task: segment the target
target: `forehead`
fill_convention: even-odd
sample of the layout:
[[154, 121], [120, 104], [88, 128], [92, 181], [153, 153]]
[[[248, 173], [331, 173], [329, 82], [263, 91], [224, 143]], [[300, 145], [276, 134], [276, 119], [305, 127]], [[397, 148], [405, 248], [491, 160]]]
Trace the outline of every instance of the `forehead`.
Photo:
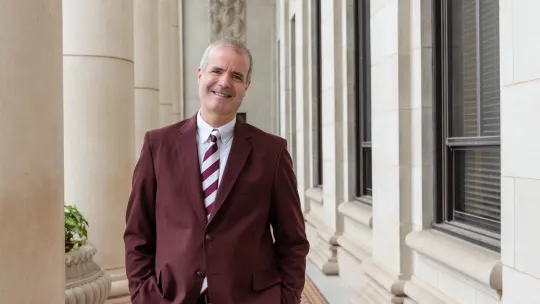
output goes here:
[[244, 51], [227, 45], [219, 45], [212, 48], [209, 53], [207, 57], [208, 66], [212, 67], [217, 66], [223, 68], [230, 68], [236, 71], [240, 72], [247, 73], [249, 66], [249, 58], [248, 54]]

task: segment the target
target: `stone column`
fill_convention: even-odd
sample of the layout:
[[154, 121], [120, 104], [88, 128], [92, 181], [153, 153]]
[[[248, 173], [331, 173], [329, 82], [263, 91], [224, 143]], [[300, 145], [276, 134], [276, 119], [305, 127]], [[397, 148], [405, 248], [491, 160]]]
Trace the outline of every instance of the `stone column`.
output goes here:
[[411, 153], [411, 118], [413, 107], [411, 100], [411, 42], [410, 38], [411, 34], [410, 24], [411, 0], [394, 0], [388, 1], [378, 0], [370, 2], [371, 18], [371, 33], [381, 33], [376, 36], [386, 39], [371, 39], [371, 78], [373, 181], [373, 229], [372, 258], [363, 262], [362, 267], [365, 271], [370, 282], [367, 286], [373, 286], [378, 302], [399, 300], [404, 294], [403, 288], [406, 278], [412, 273], [412, 251], [404, 242], [405, 236], [413, 230], [411, 211], [411, 174], [412, 170]]
[[133, 0], [95, 0], [91, 1], [71, 0], [63, 2], [64, 80], [64, 138], [66, 198], [65, 203], [77, 205], [89, 222], [89, 241], [97, 248], [96, 263], [109, 272], [113, 281], [111, 296], [115, 297], [122, 293], [127, 295], [127, 286], [125, 275], [123, 233], [125, 225], [124, 220], [126, 206], [131, 187], [131, 180], [134, 163], [134, 76], [133, 49]]
[[62, 13], [60, 0], [50, 0], [44, 5], [42, 0], [2, 0], [0, 12], [0, 85], [0, 222], [3, 230], [0, 239], [0, 297], [2, 303], [63, 303], [65, 295], [64, 288], [64, 246], [62, 230], [63, 216], [62, 86]]
[[538, 217], [540, 210], [540, 161], [538, 157], [540, 150], [540, 145], [537, 140], [540, 87], [540, 59], [537, 54], [540, 50], [539, 37], [540, 20], [537, 15], [540, 5], [538, 1], [519, 1], [499, 0], [500, 30], [500, 44], [501, 126], [501, 218], [501, 253], [503, 265], [503, 303], [526, 303], [535, 302], [540, 296], [540, 264], [537, 259], [540, 254], [540, 246], [535, 235], [540, 228]]
[[343, 79], [342, 8], [343, 4], [341, 0], [321, 1], [321, 9], [322, 15], [321, 26], [323, 30], [321, 35], [322, 83], [322, 126], [323, 188], [311, 188], [305, 194], [310, 200], [310, 213], [306, 216], [308, 223], [317, 229], [317, 238], [310, 255], [315, 264], [327, 275], [336, 275], [339, 271], [337, 257], [337, 238], [338, 232], [342, 231], [342, 218], [338, 212], [337, 206], [344, 201], [343, 178], [343, 155], [340, 151], [343, 144], [343, 133], [342, 129], [343, 119], [343, 97], [342, 83]]
[[158, 25], [157, 4], [155, 0], [136, 0], [134, 3], [134, 40], [135, 102], [135, 158], [138, 159], [142, 145], [145, 132], [160, 126], [159, 79], [158, 40]]
[[171, 88], [172, 118], [172, 122], [180, 122], [182, 110], [180, 98], [180, 49], [179, 24], [179, 0], [170, 0], [170, 19], [171, 23], [170, 30], [170, 37], [171, 54], [170, 58], [171, 62], [171, 73], [169, 77], [171, 78]]
[[158, 25], [159, 71], [160, 117], [160, 125], [165, 126], [170, 124], [173, 122], [172, 89], [172, 76], [171, 47], [171, 15], [172, 4], [171, 0], [158, 0]]
[[[182, 51], [183, 68], [182, 80], [183, 84], [182, 95], [184, 98], [184, 104], [185, 118], [190, 117], [196, 114], [200, 107], [200, 101], [198, 93], [197, 72], [203, 53], [210, 42], [211, 22], [201, 22], [202, 19], [208, 21], [211, 1], [191, 0], [182, 0], [182, 10], [187, 13], [182, 16], [184, 24], [188, 25], [182, 29], [182, 37], [185, 42]], [[191, 25], [196, 24], [196, 26]]]

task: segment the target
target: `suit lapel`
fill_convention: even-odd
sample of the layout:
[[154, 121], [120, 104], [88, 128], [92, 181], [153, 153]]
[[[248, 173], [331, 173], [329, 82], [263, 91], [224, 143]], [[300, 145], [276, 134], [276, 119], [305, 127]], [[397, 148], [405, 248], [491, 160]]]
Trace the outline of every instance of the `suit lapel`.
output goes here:
[[188, 120], [185, 123], [180, 130], [180, 135], [176, 141], [175, 144], [179, 159], [180, 166], [178, 175], [184, 187], [184, 191], [188, 194], [188, 199], [192, 206], [198, 218], [204, 227], [207, 223], [201, 186], [201, 177], [198, 152], [196, 121], [196, 115]]
[[248, 140], [249, 136], [244, 123], [238, 119], [237, 119], [234, 136], [231, 148], [218, 190], [215, 202], [214, 201], [215, 206], [209, 220], [209, 224], [211, 222], [220, 209], [231, 190], [244, 166], [245, 163], [251, 151], [251, 145]]

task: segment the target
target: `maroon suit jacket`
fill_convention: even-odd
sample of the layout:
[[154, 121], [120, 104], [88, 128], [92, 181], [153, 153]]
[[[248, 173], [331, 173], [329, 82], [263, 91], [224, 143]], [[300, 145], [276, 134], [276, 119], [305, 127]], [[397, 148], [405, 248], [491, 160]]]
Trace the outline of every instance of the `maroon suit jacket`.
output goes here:
[[189, 119], [145, 134], [142, 151], [134, 171], [132, 191], [128, 203], [124, 238], [126, 254], [126, 268], [132, 303], [151, 304], [169, 303], [182, 304], [195, 304], [198, 298], [204, 277], [208, 277], [209, 291], [213, 304], [298, 304], [300, 300], [305, 278], [306, 256], [309, 249], [291, 157], [287, 151], [285, 140], [262, 131], [237, 119], [232, 146], [217, 196], [214, 211], [210, 219], [206, 218], [202, 193], [196, 134], [196, 115]]

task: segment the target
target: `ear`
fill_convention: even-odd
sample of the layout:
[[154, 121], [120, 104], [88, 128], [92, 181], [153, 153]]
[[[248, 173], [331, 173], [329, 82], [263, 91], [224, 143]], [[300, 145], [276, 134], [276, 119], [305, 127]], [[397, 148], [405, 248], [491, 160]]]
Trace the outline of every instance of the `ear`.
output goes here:
[[200, 80], [202, 75], [202, 71], [200, 67], [199, 67], [197, 71], [198, 71], [198, 78], [197, 80], [199, 86], [200, 84]]
[[245, 91], [247, 92], [250, 86], [251, 82], [252, 81], [250, 81], [246, 83], [246, 86]]

